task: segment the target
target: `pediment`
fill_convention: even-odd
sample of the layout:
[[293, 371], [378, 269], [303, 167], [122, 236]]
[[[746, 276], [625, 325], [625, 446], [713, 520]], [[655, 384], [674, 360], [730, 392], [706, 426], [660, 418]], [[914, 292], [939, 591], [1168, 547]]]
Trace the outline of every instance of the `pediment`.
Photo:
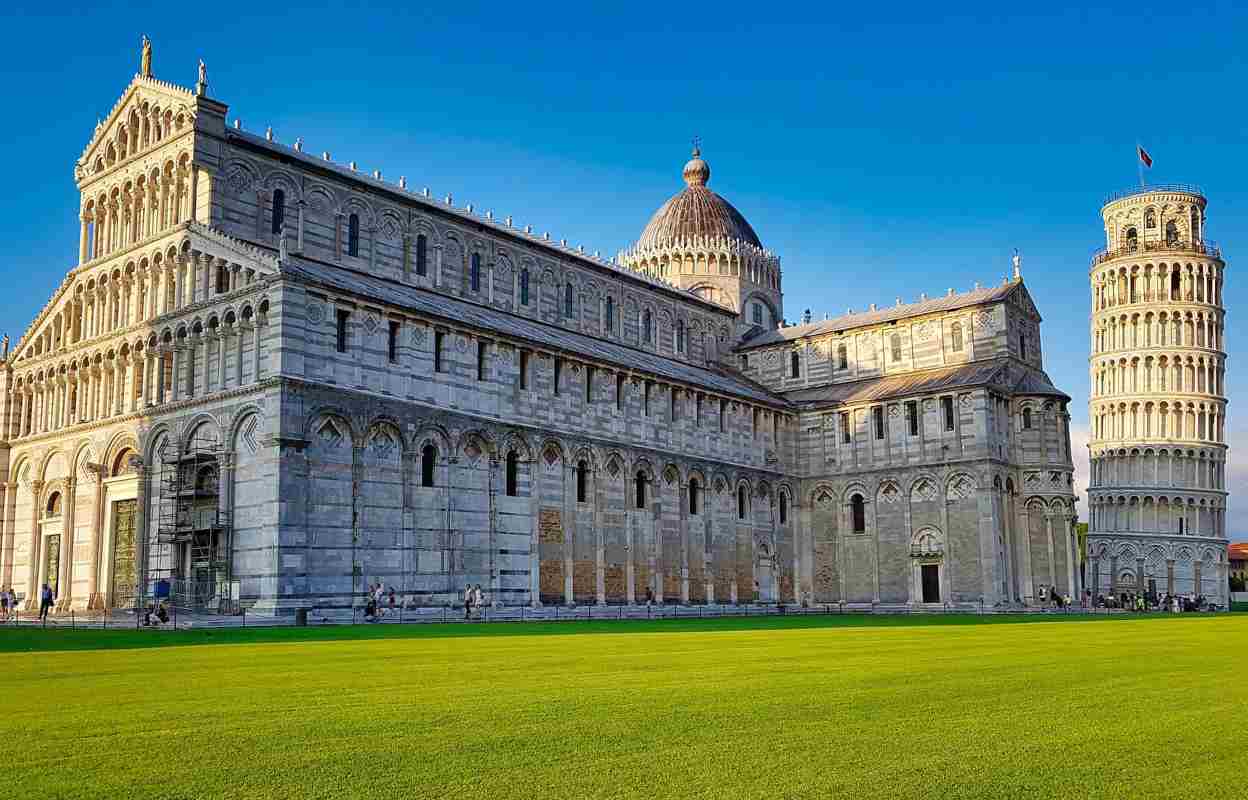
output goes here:
[[1032, 298], [1023, 283], [1019, 281], [1018, 285], [1010, 295], [1009, 302], [1016, 307], [1020, 309], [1027, 315], [1039, 321], [1041, 318], [1040, 314]]
[[190, 90], [150, 77], [136, 75], [106, 118], [99, 122], [75, 168], [75, 178], [80, 182], [107, 171], [148, 151], [152, 146], [194, 126], [197, 113], [197, 98]]

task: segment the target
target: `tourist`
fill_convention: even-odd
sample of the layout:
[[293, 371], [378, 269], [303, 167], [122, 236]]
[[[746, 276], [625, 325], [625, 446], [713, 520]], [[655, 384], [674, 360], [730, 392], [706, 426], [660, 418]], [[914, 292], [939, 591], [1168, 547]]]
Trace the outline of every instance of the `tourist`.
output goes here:
[[39, 618], [41, 622], [46, 623], [49, 610], [53, 604], [54, 596], [53, 591], [47, 583], [43, 583], [41, 591], [41, 597]]
[[9, 597], [7, 589], [3, 590], [0, 590], [0, 621], [8, 621], [9, 613]]
[[478, 609], [482, 608], [485, 603], [484, 595], [480, 584], [477, 584], [474, 589], [474, 606]]
[[646, 603], [647, 607], [653, 606], [654, 598], [654, 593], [652, 587], [647, 587], [646, 592]]
[[397, 608], [397, 599], [395, 591], [392, 587], [389, 593], [389, 612], [393, 615]]
[[467, 584], [464, 591], [464, 598], [465, 620], [469, 620], [471, 617], [474, 595], [473, 589], [471, 585]]
[[169, 622], [169, 615], [166, 603], [162, 601], [157, 610], [157, 617], [162, 624]]

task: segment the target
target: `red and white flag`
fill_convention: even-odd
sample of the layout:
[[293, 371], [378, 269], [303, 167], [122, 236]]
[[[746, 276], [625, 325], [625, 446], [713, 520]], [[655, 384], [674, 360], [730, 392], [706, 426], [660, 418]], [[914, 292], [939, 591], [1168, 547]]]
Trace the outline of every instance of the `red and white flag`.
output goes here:
[[1142, 146], [1137, 145], [1137, 151], [1140, 162], [1146, 167], [1151, 168], [1153, 164], [1152, 158]]

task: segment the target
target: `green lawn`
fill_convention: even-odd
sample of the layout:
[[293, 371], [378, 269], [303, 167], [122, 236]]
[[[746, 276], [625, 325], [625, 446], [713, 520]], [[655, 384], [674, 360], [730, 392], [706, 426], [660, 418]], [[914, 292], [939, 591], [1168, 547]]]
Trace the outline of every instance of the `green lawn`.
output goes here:
[[946, 617], [827, 618], [453, 626], [354, 627], [173, 633], [0, 630], [0, 741], [7, 742], [3, 784], [13, 797], [452, 798], [459, 800], [615, 797], [905, 797], [910, 798], [1237, 797], [1248, 765], [1244, 709], [1248, 707], [1248, 615], [1026, 621]]

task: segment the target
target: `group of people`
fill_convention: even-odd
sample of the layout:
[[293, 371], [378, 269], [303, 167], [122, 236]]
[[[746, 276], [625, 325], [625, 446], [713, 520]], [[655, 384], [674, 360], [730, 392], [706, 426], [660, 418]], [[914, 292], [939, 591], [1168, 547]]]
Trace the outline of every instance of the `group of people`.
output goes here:
[[365, 620], [369, 622], [380, 622], [385, 616], [394, 614], [400, 609], [400, 603], [397, 594], [392, 586], [388, 592], [383, 582], [375, 584], [369, 584], [365, 609]]
[[11, 587], [4, 589], [0, 589], [0, 621], [8, 622], [11, 619], [16, 620], [18, 611], [18, 599], [16, 594], [13, 589]]
[[1094, 602], [1096, 607], [1110, 609], [1123, 609], [1141, 613], [1152, 611], [1175, 613], [1188, 613], [1209, 610], [1214, 608], [1203, 595], [1176, 595], [1172, 594], [1160, 595], [1153, 593], [1122, 592], [1118, 594], [1097, 595]]
[[1051, 604], [1054, 609], [1061, 609], [1070, 607], [1072, 603], [1072, 599], [1069, 595], [1059, 592], [1056, 586], [1051, 586], [1041, 585], [1038, 590], [1038, 597], [1041, 605]]
[[485, 597], [480, 584], [472, 585], [465, 585], [464, 596], [465, 621], [473, 617], [474, 610], [479, 611], [485, 604]]
[[145, 610], [143, 616], [143, 623], [144, 627], [149, 627], [158, 628], [168, 623], [170, 618], [168, 608], [166, 602], [162, 601], [157, 605], [149, 604]]

